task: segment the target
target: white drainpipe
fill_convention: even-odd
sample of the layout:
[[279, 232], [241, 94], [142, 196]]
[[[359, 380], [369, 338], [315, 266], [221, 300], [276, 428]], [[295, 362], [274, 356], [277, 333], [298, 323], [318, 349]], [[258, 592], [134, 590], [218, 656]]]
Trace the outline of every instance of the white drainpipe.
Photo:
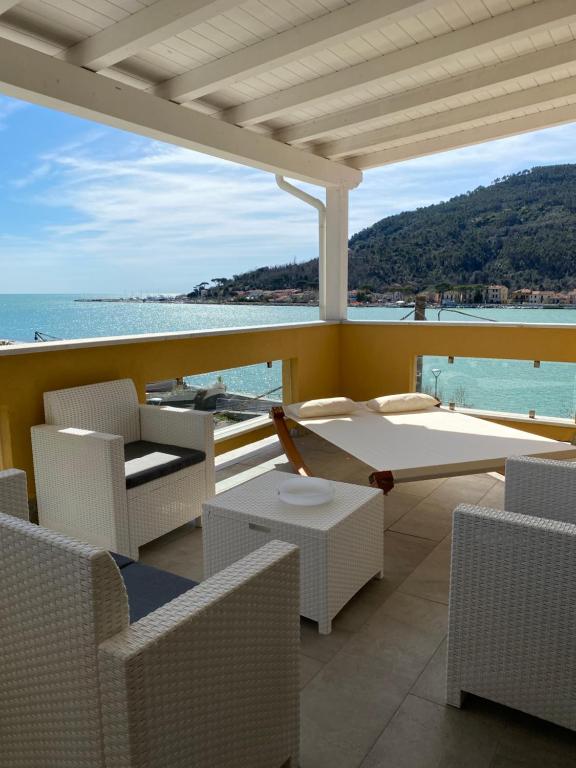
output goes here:
[[315, 208], [318, 212], [319, 240], [319, 295], [320, 315], [322, 320], [326, 305], [326, 207], [323, 202], [288, 182], [280, 175], [275, 175], [276, 181], [279, 188], [285, 191]]

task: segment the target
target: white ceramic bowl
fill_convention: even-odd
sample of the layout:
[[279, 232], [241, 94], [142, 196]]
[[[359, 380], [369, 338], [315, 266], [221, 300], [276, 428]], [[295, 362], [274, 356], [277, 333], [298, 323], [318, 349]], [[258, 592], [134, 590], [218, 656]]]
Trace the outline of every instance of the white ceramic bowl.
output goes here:
[[278, 495], [281, 501], [296, 506], [316, 506], [327, 503], [333, 499], [334, 495], [334, 485], [329, 481], [321, 478], [305, 477], [293, 477], [283, 482], [278, 489]]

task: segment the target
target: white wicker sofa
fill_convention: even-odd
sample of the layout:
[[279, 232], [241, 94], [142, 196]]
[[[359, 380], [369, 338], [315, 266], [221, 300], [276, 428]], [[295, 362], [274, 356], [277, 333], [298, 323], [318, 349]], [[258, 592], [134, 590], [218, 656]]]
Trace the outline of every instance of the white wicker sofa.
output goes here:
[[212, 415], [187, 409], [139, 405], [133, 381], [126, 379], [44, 393], [45, 424], [31, 428], [39, 520], [41, 525], [115, 552], [137, 559], [140, 546], [200, 516], [202, 501], [214, 494], [214, 448]]
[[519, 457], [506, 462], [505, 511], [462, 505], [454, 512], [447, 671], [447, 702], [459, 708], [464, 693], [471, 693], [569, 728], [576, 728], [576, 463]]
[[0, 766], [7, 768], [272, 768], [297, 767], [298, 751], [299, 596], [298, 553], [293, 545], [273, 541], [194, 588], [181, 591], [180, 595], [130, 625], [129, 610], [134, 582], [124, 576], [129, 570], [143, 574], [145, 585], [171, 575], [119, 557], [120, 569], [107, 552], [0, 512]]

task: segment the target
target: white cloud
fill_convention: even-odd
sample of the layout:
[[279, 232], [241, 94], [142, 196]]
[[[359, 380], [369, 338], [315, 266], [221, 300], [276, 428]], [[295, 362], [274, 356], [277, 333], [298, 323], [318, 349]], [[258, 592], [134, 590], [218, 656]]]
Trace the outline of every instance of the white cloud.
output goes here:
[[4, 97], [0, 95], [0, 130], [6, 129], [8, 121], [11, 115], [26, 108], [28, 105], [24, 102]]
[[61, 272], [61, 278], [91, 273], [96, 263], [99, 276], [95, 290], [113, 290], [120, 273], [126, 283], [137, 270], [140, 284], [164, 285], [165, 290], [186, 290], [193, 281], [242, 271], [253, 266], [310, 258], [316, 255], [317, 231], [315, 211], [277, 189], [273, 176], [178, 148], [137, 139], [110, 143], [109, 136], [94, 135], [44, 154], [28, 174], [12, 181], [12, 185], [49, 223], [43, 227], [40, 237], [4, 237], [1, 250], [14, 262], [24, 258], [46, 273]]
[[[186, 150], [95, 127], [75, 140], [41, 155], [29, 173], [11, 181], [13, 191], [43, 223], [31, 228], [35, 234], [0, 237], [0, 247], [18, 280], [25, 282], [33, 271], [46, 276], [45, 290], [119, 290], [118, 285], [136, 285], [169, 291], [185, 290], [200, 280], [241, 272], [252, 267], [315, 257], [317, 252], [316, 211], [276, 188], [274, 176]], [[368, 226], [385, 216], [444, 200], [501, 176], [539, 164], [576, 161], [576, 127], [572, 125], [414, 160], [365, 173], [365, 182], [351, 194], [351, 233]], [[321, 188], [301, 185], [321, 197]], [[0, 125], [3, 103], [0, 99]]]
[[497, 178], [539, 165], [570, 163], [576, 162], [576, 123], [562, 126], [411, 160], [365, 172], [363, 184], [352, 193], [351, 212], [351, 232], [356, 231], [388, 215], [440, 202], [483, 185], [489, 184]]

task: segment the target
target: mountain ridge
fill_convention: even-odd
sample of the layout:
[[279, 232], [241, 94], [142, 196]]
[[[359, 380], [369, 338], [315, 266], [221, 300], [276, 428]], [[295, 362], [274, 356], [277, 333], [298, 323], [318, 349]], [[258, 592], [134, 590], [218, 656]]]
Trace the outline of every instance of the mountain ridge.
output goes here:
[[[446, 201], [386, 217], [353, 235], [349, 242], [349, 288], [383, 291], [400, 285], [418, 291], [440, 285], [444, 287], [498, 283], [515, 290], [521, 288], [556, 290], [576, 287], [576, 164], [537, 167], [507, 176]], [[316, 289], [318, 285], [318, 259], [302, 262], [261, 268], [216, 281], [220, 292], [229, 293], [238, 290]]]

